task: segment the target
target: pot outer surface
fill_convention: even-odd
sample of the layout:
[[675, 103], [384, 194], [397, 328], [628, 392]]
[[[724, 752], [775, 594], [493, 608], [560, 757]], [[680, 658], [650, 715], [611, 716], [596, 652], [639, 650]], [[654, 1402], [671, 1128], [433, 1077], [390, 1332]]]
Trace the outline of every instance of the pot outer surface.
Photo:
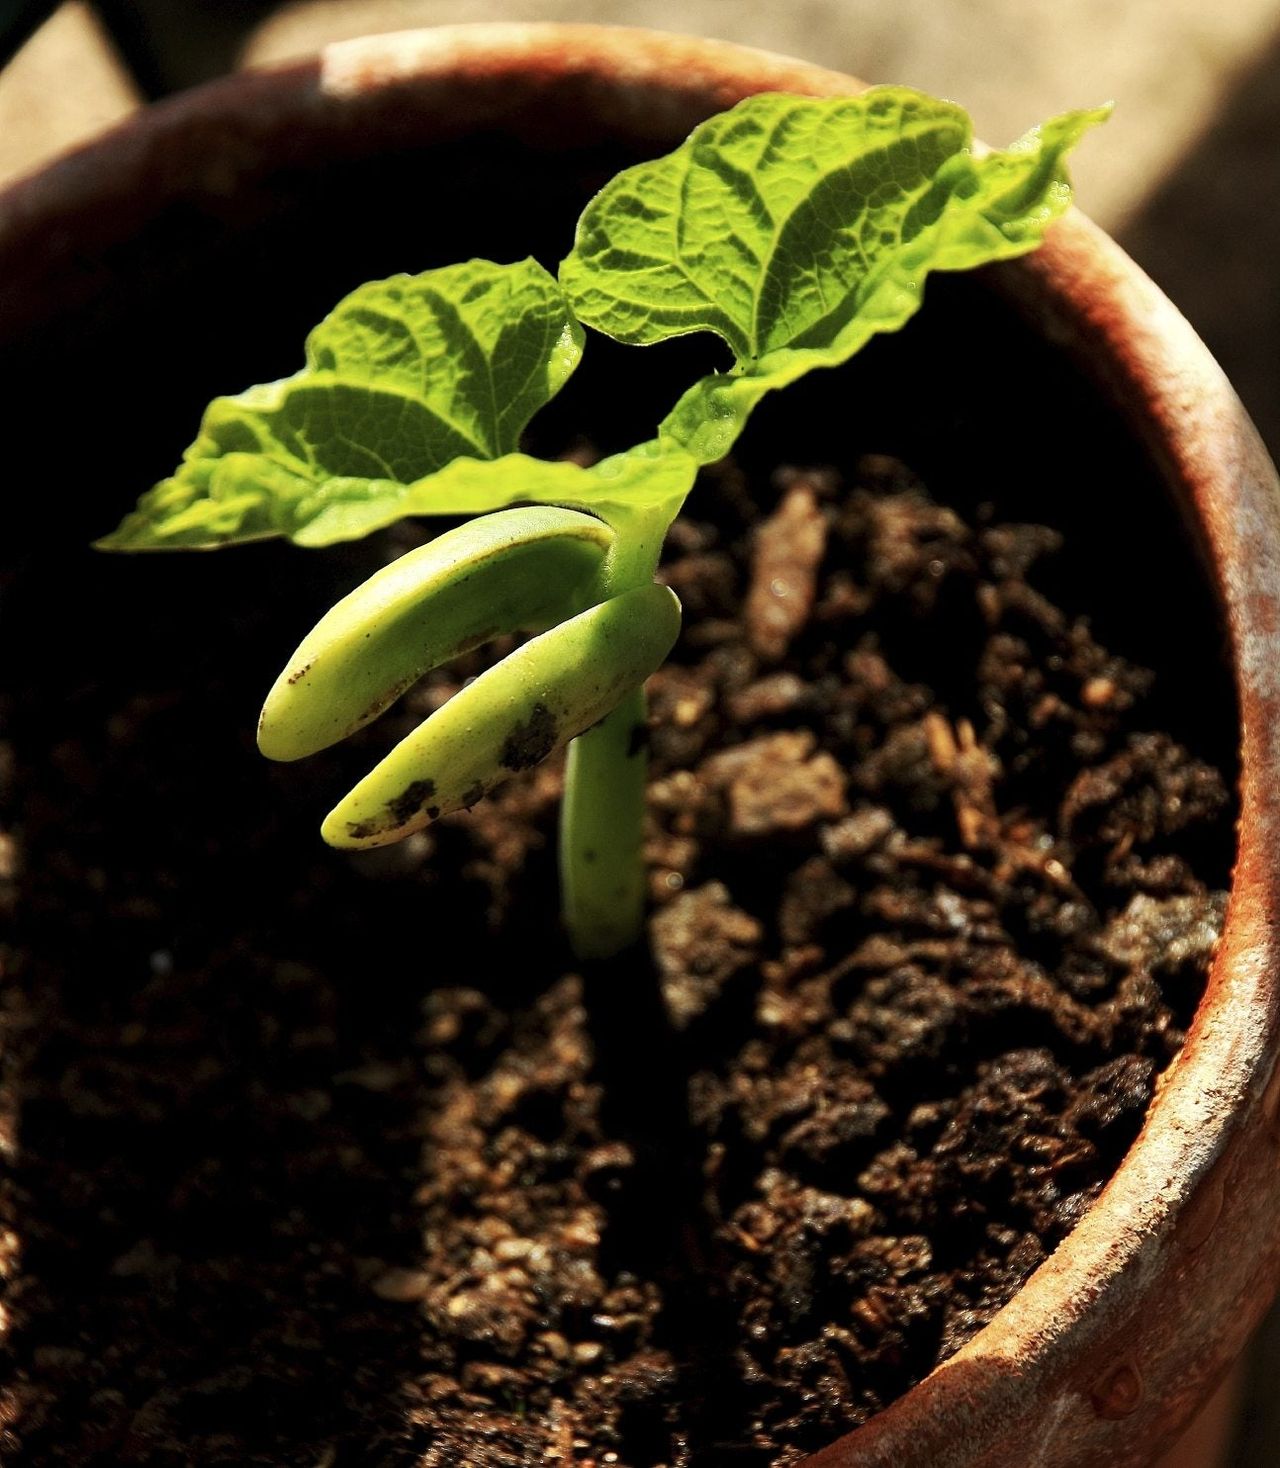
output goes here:
[[[697, 120], [753, 90], [852, 90], [854, 81], [728, 46], [583, 28], [484, 27], [335, 48], [324, 64], [221, 83], [163, 108], [0, 199], [0, 361], [11, 423], [7, 599], [10, 624], [40, 631], [3, 643], [8, 668], [91, 666], [127, 680], [138, 637], [160, 638], [193, 672], [217, 653], [219, 609], [201, 594], [203, 558], [105, 559], [86, 549], [179, 455], [208, 397], [296, 370], [303, 333], [344, 293], [365, 279], [480, 256], [558, 261], [585, 199], [619, 168], [675, 144]], [[1191, 1412], [1265, 1306], [1275, 1271], [1272, 1101], [1266, 1090], [1274, 962], [1259, 922], [1273, 900], [1272, 879], [1253, 871], [1235, 900], [1210, 999], [1179, 1074], [1194, 1060], [1219, 1083], [1198, 1110], [1168, 1085], [1136, 1151], [1091, 1217], [992, 1326], [890, 1410], [813, 1461], [834, 1464], [945, 1465], [1143, 1463]], [[982, 494], [992, 453], [1024, 469], [1028, 493], [1052, 502], [1095, 589], [1098, 636], [1123, 625], [1125, 652], [1155, 669], [1169, 695], [1166, 725], [1226, 769], [1234, 768], [1238, 722], [1221, 656], [1221, 620], [1160, 475], [1108, 399], [1085, 386], [1056, 343], [1109, 339], [1111, 384], [1136, 407], [1141, 373], [1117, 345], [1122, 309], [1096, 309], [1092, 292], [1106, 276], [1120, 301], [1129, 269], [1074, 225], [1035, 264], [933, 283], [926, 312], [898, 336], [876, 340], [848, 369], [813, 380], [763, 409], [751, 435], [766, 450], [804, 416], [807, 454], [835, 454], [851, 422], [875, 425], [875, 446]], [[606, 450], [645, 437], [681, 382], [721, 361], [715, 343], [691, 339], [637, 354], [592, 340], [588, 365], [541, 421], [548, 440], [583, 420]], [[1269, 470], [1204, 362], [1180, 378], [1190, 423], [1203, 381], [1218, 395], [1218, 434], [1235, 452], [1206, 489], [1169, 413], [1154, 426], [1158, 461], [1215, 556], [1245, 520], [1263, 564], [1280, 557], [1275, 515], [1258, 508]], [[271, 544], [242, 550], [244, 593], [278, 602], [282, 627], [304, 625], [369, 558], [359, 546], [307, 555]], [[1274, 588], [1218, 571], [1234, 606], [1237, 652], [1275, 616]], [[1254, 716], [1245, 749], [1246, 817], [1277, 764]], [[268, 647], [243, 673], [246, 708], [273, 677], [282, 649]], [[1150, 1164], [1138, 1183], [1154, 1209], [1141, 1218], [1121, 1183], [1145, 1147]], [[1224, 498], [1243, 484], [1254, 496], [1244, 510]], [[1043, 323], [1030, 332], [1006, 296]]]

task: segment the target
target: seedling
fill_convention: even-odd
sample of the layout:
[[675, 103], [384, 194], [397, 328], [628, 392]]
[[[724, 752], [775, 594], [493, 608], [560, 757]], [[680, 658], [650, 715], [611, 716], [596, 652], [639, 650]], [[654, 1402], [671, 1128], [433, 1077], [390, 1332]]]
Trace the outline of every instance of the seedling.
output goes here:
[[[322, 834], [335, 847], [373, 847], [400, 839], [446, 813], [473, 805], [507, 778], [569, 744], [560, 851], [565, 923], [581, 957], [610, 957], [636, 938], [643, 914], [644, 684], [678, 637], [679, 603], [654, 579], [664, 538], [703, 466], [727, 454], [763, 395], [851, 356], [875, 333], [896, 330], [918, 309], [929, 272], [966, 269], [1033, 250], [1070, 200], [1064, 156], [1107, 109], [1067, 113], [1032, 131], [1006, 152], [975, 152], [969, 118], [958, 106], [891, 86], [848, 99], [757, 95], [700, 126], [675, 153], [621, 172], [587, 207], [556, 278], [532, 260], [505, 265], [480, 260], [361, 285], [309, 335], [304, 368], [293, 377], [213, 401], [177, 472], [151, 490], [101, 547], [116, 550], [213, 547], [279, 535], [309, 547], [360, 537], [408, 515], [478, 516], [377, 573], [336, 605], [304, 640], [266, 699], [258, 736], [264, 755], [290, 761], [323, 749], [375, 718], [426, 671], [505, 632], [533, 634], [414, 730], [328, 815]], [[522, 430], [570, 377], [583, 353], [584, 325], [637, 346], [709, 330], [727, 342], [735, 363], [690, 385], [647, 441], [590, 467], [535, 459], [517, 451]]]

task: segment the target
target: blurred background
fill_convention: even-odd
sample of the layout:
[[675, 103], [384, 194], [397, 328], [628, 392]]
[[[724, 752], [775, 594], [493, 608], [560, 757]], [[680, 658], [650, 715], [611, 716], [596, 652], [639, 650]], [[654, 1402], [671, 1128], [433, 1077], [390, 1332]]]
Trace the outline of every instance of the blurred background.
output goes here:
[[[314, 52], [328, 42], [377, 31], [468, 21], [594, 21], [699, 33], [791, 54], [877, 82], [902, 82], [954, 98], [973, 112], [980, 136], [1000, 146], [1054, 111], [1113, 99], [1117, 106], [1108, 128], [1087, 142], [1073, 163], [1079, 204], [1115, 236], [1180, 305], [1231, 377], [1276, 457], [1280, 450], [1280, 0], [864, 0], [793, 0], [786, 6], [738, 0], [402, 0], [68, 0], [61, 4], [0, 0], [0, 186], [153, 100], [240, 67], [270, 64]], [[1244, 1366], [1177, 1457], [1177, 1468], [1280, 1468], [1280, 1314], [1274, 1313]]]

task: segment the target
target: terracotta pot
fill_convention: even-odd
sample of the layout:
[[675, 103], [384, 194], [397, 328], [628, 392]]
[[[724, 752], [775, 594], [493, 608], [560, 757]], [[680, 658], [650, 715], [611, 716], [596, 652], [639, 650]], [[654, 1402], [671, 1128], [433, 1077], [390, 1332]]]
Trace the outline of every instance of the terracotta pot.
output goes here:
[[[1180, 314], [1111, 241], [1077, 213], [1061, 222], [1038, 254], [984, 272], [987, 287], [1014, 301], [1048, 340], [1081, 358], [1131, 423], [1197, 532], [1226, 621], [1240, 710], [1240, 842], [1225, 932], [1189, 1042], [1162, 1082], [1141, 1136], [1095, 1207], [1010, 1304], [962, 1350], [870, 1423], [809, 1460], [811, 1468], [996, 1468], [1147, 1465], [1212, 1391], [1270, 1300], [1280, 1266], [1280, 1072], [1277, 1068], [1280, 870], [1280, 485], [1255, 432], [1222, 374]], [[196, 209], [232, 230], [272, 216], [271, 180], [478, 134], [515, 134], [547, 148], [592, 138], [638, 156], [672, 147], [701, 118], [759, 89], [828, 94], [857, 89], [854, 79], [770, 55], [696, 39], [576, 26], [499, 25], [449, 28], [335, 45], [316, 62], [225, 80], [154, 109], [0, 197], [0, 336], [10, 340], [39, 329], [51, 310], [95, 309], [123, 240], [155, 236], [150, 266], [162, 274], [182, 210]]]

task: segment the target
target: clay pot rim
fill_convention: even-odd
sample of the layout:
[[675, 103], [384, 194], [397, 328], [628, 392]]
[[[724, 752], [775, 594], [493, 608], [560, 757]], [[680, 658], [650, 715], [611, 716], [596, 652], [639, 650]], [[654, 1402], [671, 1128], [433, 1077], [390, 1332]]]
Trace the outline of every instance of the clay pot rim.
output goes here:
[[[1199, 533], [1227, 622], [1241, 717], [1240, 840], [1225, 930], [1188, 1044], [1162, 1080], [1139, 1140], [1083, 1221], [1006, 1307], [957, 1354], [869, 1423], [807, 1461], [811, 1468], [1084, 1464], [1100, 1454], [1111, 1465], [1142, 1462], [1183, 1423], [1234, 1355], [1270, 1299], [1277, 1268], [1278, 1012], [1280, 865], [1268, 860], [1280, 836], [1280, 481], [1225, 376], [1177, 310], [1109, 238], [1074, 211], [1035, 255], [982, 272], [993, 289], [1018, 303], [1048, 338], [1089, 360], [1104, 391], [1125, 411]], [[728, 43], [634, 29], [548, 24], [487, 24], [394, 33], [332, 44], [314, 59], [221, 79], [143, 112], [0, 194], [0, 264], [11, 244], [55, 223], [60, 212], [112, 209], [153, 181], [149, 172], [167, 138], [208, 135], [269, 112], [281, 138], [378, 91], [444, 88], [454, 107], [470, 88], [554, 89], [586, 81], [603, 124], [660, 137], [755, 90], [844, 93], [864, 85], [836, 72]]]

